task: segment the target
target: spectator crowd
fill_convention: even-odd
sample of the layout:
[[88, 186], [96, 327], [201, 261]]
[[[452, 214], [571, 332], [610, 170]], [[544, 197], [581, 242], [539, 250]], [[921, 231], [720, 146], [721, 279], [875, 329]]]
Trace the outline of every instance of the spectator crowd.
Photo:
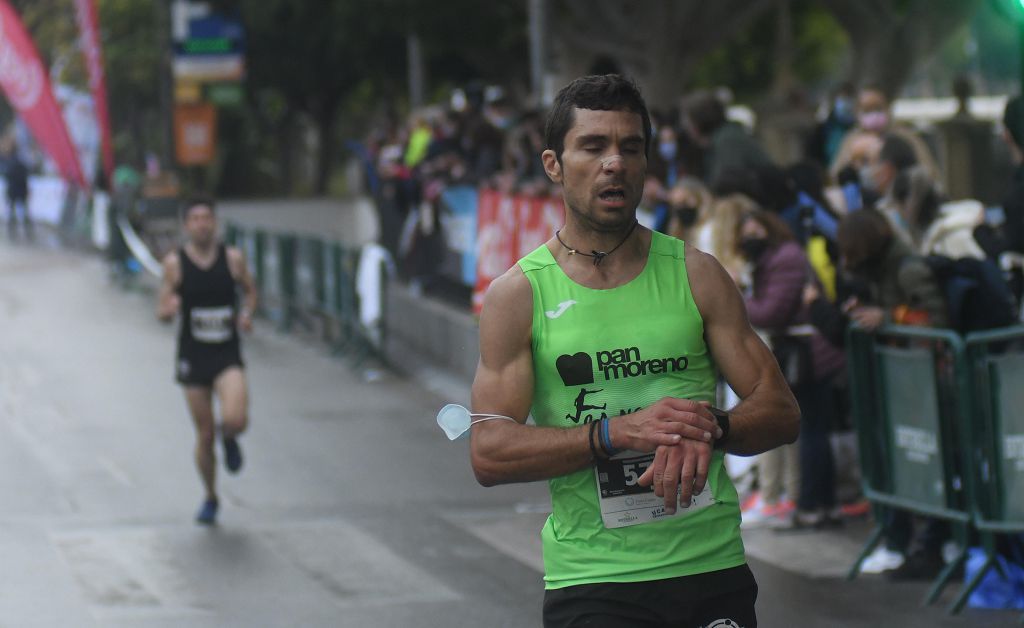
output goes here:
[[[770, 526], [782, 533], [821, 530], [843, 525], [847, 518], [868, 515], [871, 508], [859, 498], [856, 455], [844, 455], [852, 425], [844, 338], [850, 324], [871, 331], [887, 324], [951, 327], [960, 332], [1016, 323], [1022, 287], [1020, 267], [1024, 246], [1024, 102], [1014, 97], [1006, 105], [1002, 133], [1016, 168], [1004, 201], [993, 209], [972, 198], [947, 198], [938, 158], [916, 130], [894, 120], [888, 95], [874, 86], [842, 86], [833, 94], [806, 140], [804, 157], [792, 164], [777, 164], [743, 125], [729, 118], [727, 104], [717, 92], [698, 92], [685, 97], [676, 111], [652, 111], [653, 128], [644, 194], [637, 216], [643, 225], [682, 239], [716, 256], [744, 294], [749, 318], [771, 347], [801, 407], [803, 418], [798, 442], [760, 456], [741, 478], [746, 490], [743, 526]], [[404, 125], [395, 121], [372, 130], [363, 148], [380, 213], [382, 240], [410, 278], [425, 278], [442, 249], [440, 193], [448, 186], [462, 184], [527, 195], [554, 195], [539, 158], [544, 148], [544, 111], [518, 108], [502, 89], [474, 86], [458, 92], [447, 107], [422, 109]], [[886, 572], [895, 579], [933, 578], [943, 566], [943, 546], [951, 536], [941, 523], [896, 512], [885, 522], [887, 543], [864, 561], [863, 571]], [[952, 265], [1000, 283], [986, 288], [1006, 305], [977, 312], [948, 292], [942, 278]], [[947, 162], [944, 172], [970, 166]]]

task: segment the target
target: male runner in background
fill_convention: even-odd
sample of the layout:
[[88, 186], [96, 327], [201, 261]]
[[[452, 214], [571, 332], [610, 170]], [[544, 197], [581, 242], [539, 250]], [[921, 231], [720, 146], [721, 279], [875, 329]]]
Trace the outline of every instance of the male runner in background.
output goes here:
[[[476, 478], [484, 486], [549, 479], [553, 510], [542, 532], [546, 590], [543, 615], [545, 627], [753, 627], [757, 586], [744, 558], [737, 493], [722, 464], [725, 451], [749, 456], [797, 439], [800, 412], [773, 356], [749, 325], [741, 296], [718, 261], [680, 241], [636, 225], [636, 208], [642, 196], [651, 131], [648, 111], [635, 85], [616, 75], [578, 78], [559, 93], [549, 114], [542, 157], [547, 176], [564, 189], [565, 227], [493, 283], [486, 295], [480, 322], [480, 360], [472, 392], [473, 412], [509, 416], [513, 421], [488, 421], [473, 428], [470, 453]], [[711, 410], [719, 372], [743, 400], [729, 412]], [[585, 393], [587, 413], [576, 412]], [[524, 424], [531, 413], [537, 426]]]
[[[184, 385], [186, 398], [197, 431], [196, 462], [207, 494], [197, 515], [197, 522], [204, 524], [215, 524], [219, 504], [215, 484], [216, 467], [215, 444], [216, 429], [213, 407], [213, 393], [217, 395], [221, 413], [220, 434], [224, 449], [225, 467], [234, 474], [242, 467], [242, 454], [236, 438], [246, 429], [248, 421], [247, 386], [240, 349], [239, 329], [248, 332], [252, 330], [252, 314], [257, 303], [257, 291], [242, 252], [217, 240], [213, 200], [205, 198], [193, 198], [185, 204], [183, 218], [187, 241], [183, 247], [165, 256], [157, 312], [161, 320], [170, 321], [180, 312], [181, 318], [176, 365], [177, 381]], [[239, 287], [245, 297], [243, 307], [238, 307]]]

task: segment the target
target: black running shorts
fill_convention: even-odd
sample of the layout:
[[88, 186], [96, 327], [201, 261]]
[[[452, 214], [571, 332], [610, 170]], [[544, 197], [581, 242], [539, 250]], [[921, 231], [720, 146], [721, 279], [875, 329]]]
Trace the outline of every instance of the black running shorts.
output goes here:
[[543, 618], [545, 628], [692, 628], [756, 628], [755, 602], [757, 595], [757, 585], [748, 566], [743, 565], [735, 568], [701, 574], [654, 581], [631, 583], [605, 583], [581, 585], [545, 591]]
[[229, 350], [198, 356], [183, 357], [179, 356], [176, 366], [176, 381], [185, 386], [194, 386], [212, 388], [217, 377], [229, 368], [234, 367], [245, 368], [239, 352]]

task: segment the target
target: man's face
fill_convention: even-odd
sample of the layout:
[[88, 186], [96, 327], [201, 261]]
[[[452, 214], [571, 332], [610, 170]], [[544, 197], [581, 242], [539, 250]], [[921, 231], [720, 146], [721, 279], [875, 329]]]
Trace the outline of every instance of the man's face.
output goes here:
[[197, 205], [188, 209], [185, 217], [184, 224], [185, 231], [189, 238], [194, 244], [201, 246], [210, 244], [214, 239], [216, 232], [216, 221], [215, 216], [211, 208], [206, 205]]
[[542, 155], [546, 171], [551, 180], [563, 185], [563, 196], [569, 211], [589, 227], [601, 231], [614, 231], [631, 224], [635, 219], [635, 212], [642, 195], [647, 162], [644, 149], [644, 135], [641, 115], [626, 111], [608, 111], [576, 109], [574, 124], [565, 137], [561, 163], [557, 160], [554, 151], [546, 150]]

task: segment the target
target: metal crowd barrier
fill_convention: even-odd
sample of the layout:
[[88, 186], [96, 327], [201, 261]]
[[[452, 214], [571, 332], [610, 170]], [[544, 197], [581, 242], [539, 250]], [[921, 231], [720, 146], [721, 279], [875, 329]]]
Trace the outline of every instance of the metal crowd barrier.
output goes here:
[[972, 505], [972, 522], [979, 534], [987, 559], [970, 581], [965, 584], [963, 593], [951, 607], [954, 612], [958, 612], [989, 569], [996, 565], [996, 535], [1003, 533], [1024, 534], [1024, 409], [1024, 328], [1015, 328], [970, 334], [965, 341], [970, 365], [975, 408], [970, 445], [975, 463], [971, 468], [976, 499]]
[[1024, 326], [960, 337], [950, 330], [886, 326], [872, 334], [854, 328], [847, 337], [852, 407], [860, 451], [864, 494], [874, 505], [877, 525], [847, 576], [855, 578], [865, 557], [877, 546], [886, 531], [881, 523], [887, 510], [895, 509], [948, 521], [961, 551], [940, 573], [925, 597], [924, 604], [935, 602], [956, 571], [966, 563], [968, 544], [979, 536], [989, 558], [982, 569], [964, 585], [947, 610], [957, 614], [995, 560], [995, 534], [1024, 531], [1024, 416], [1019, 409], [1024, 401]]
[[271, 321], [282, 331], [300, 330], [318, 335], [331, 346], [336, 353], [349, 355], [359, 364], [372, 355], [380, 358], [383, 339], [383, 315], [380, 330], [367, 329], [360, 321], [356, 283], [356, 272], [360, 251], [335, 242], [313, 237], [245, 228], [230, 222], [225, 228], [225, 239], [245, 253], [260, 294], [259, 314]]

